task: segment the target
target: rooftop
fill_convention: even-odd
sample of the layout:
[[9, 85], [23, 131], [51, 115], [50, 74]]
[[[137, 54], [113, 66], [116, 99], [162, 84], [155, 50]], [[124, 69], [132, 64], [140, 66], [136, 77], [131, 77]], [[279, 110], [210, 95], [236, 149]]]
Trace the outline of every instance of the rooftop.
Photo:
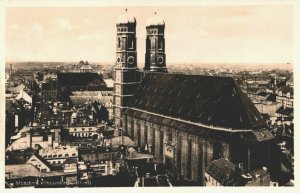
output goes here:
[[[142, 113], [169, 117], [175, 119], [182, 120], [199, 124], [206, 126], [220, 127], [230, 130], [249, 130], [262, 128], [266, 125], [262, 118], [262, 117], [248, 97], [244, 94], [232, 78], [228, 77], [203, 76], [197, 75], [169, 74], [159, 73], [150, 73], [145, 76], [129, 105], [130, 109], [124, 112], [128, 115], [142, 116]], [[151, 117], [145, 115], [146, 119]], [[139, 115], [135, 111], [140, 111]]]

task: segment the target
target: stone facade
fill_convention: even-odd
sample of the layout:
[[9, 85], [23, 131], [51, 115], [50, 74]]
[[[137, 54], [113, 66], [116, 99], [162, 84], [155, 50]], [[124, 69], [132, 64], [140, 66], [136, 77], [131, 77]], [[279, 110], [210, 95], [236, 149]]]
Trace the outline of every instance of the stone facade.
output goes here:
[[[230, 144], [227, 142], [214, 139], [208, 139], [204, 137], [196, 136], [157, 124], [152, 123], [132, 117], [126, 116], [123, 122], [124, 130], [135, 143], [137, 145], [143, 149], [147, 145], [148, 149], [155, 157], [157, 161], [165, 164], [170, 173], [174, 175], [182, 175], [186, 178], [202, 184], [203, 182], [205, 167], [213, 160], [222, 157], [226, 157], [230, 159]], [[171, 155], [166, 151], [167, 147], [173, 148], [173, 154]], [[217, 147], [218, 144], [221, 148], [219, 151]], [[216, 151], [220, 152], [219, 155]]]
[[127, 105], [129, 100], [132, 96], [137, 86], [140, 84], [139, 79], [139, 69], [137, 68], [136, 35], [136, 22], [134, 17], [132, 20], [126, 20], [127, 16], [127, 12], [126, 14], [120, 16], [122, 20], [117, 21], [116, 56], [116, 66], [114, 69], [114, 87], [113, 104], [114, 120], [116, 129], [120, 129], [122, 126], [122, 118], [123, 112]]
[[229, 141], [210, 138], [203, 136], [197, 136], [158, 124], [151, 123], [134, 117], [126, 116], [123, 121], [124, 129], [131, 139], [132, 138], [136, 145], [142, 149], [147, 146], [150, 153], [152, 153], [157, 161], [165, 164], [168, 171], [175, 176], [182, 175], [187, 179], [197, 182], [201, 185], [203, 185], [204, 179], [205, 169], [211, 161], [218, 159], [223, 157], [233, 161], [237, 164], [241, 163], [244, 167], [245, 170], [251, 170], [262, 166], [268, 162], [270, 152], [269, 143], [265, 143], [248, 146]]

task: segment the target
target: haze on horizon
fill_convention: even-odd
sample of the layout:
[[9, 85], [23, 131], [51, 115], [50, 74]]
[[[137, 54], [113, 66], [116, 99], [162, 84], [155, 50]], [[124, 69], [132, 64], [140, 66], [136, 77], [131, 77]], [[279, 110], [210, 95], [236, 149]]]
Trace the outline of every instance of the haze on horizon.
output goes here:
[[[292, 63], [293, 39], [293, 11], [292, 6], [285, 5], [277, 6], [263, 6], [224, 6], [150, 7], [128, 7], [128, 14], [135, 16], [137, 23], [137, 47], [138, 63], [143, 65], [145, 54], [146, 22], [156, 11], [165, 21], [166, 25], [165, 34], [167, 63], [267, 63]], [[92, 63], [99, 62], [107, 62], [111, 63], [115, 62], [116, 21], [119, 15], [124, 13], [125, 7], [97, 7], [77, 8], [17, 7], [6, 8], [5, 37], [6, 61], [59, 61], [63, 62], [87, 60]]]

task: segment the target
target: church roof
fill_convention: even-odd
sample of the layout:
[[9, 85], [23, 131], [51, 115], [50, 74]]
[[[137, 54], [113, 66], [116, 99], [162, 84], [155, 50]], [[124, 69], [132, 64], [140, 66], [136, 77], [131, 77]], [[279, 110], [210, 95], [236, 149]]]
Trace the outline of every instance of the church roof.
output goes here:
[[[166, 122], [176, 128], [176, 124], [192, 124], [200, 126], [204, 128], [218, 128], [215, 130], [243, 131], [265, 128], [265, 123], [261, 116], [253, 104], [243, 92], [232, 78], [228, 77], [205, 76], [195, 75], [172, 74], [158, 73], [148, 73], [145, 77], [132, 99], [129, 105], [129, 109], [125, 111], [125, 115], [140, 117], [147, 119], [158, 119], [162, 123]], [[162, 119], [160, 117], [168, 117], [173, 120]]]

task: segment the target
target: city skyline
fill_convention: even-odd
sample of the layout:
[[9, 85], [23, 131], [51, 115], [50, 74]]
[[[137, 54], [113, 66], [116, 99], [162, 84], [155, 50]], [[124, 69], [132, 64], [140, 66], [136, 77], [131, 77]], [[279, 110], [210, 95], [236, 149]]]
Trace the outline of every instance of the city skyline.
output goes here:
[[[128, 14], [135, 16], [137, 23], [137, 60], [139, 64], [144, 64], [145, 54], [146, 23], [149, 17], [153, 16], [156, 10], [158, 16], [164, 19], [166, 23], [165, 37], [166, 41], [166, 63], [292, 63], [293, 32], [292, 6], [215, 6], [177, 7], [173, 6], [163, 7], [128, 7]], [[93, 63], [98, 62], [106, 62], [113, 63], [115, 59], [115, 23], [119, 15], [125, 12], [125, 7], [63, 8], [20, 8], [6, 8], [6, 61], [58, 61], [67, 62], [72, 61], [87, 60]]]

